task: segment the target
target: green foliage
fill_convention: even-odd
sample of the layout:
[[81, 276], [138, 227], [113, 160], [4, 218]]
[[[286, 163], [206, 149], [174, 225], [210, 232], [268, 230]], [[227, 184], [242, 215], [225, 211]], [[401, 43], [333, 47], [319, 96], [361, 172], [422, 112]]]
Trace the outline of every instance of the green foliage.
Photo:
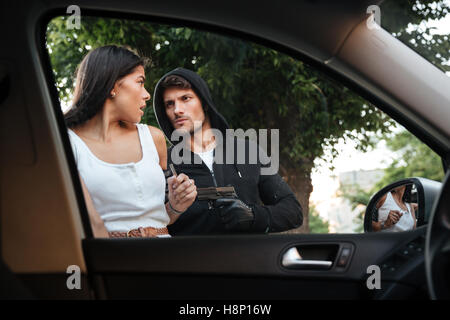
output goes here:
[[405, 130], [398, 133], [392, 137], [386, 136], [387, 147], [393, 152], [393, 157], [391, 165], [386, 169], [383, 178], [375, 185], [375, 189], [379, 189], [395, 181], [410, 177], [422, 177], [438, 181], [442, 181], [444, 177], [443, 165], [440, 157], [432, 150], [409, 132]]
[[[308, 175], [316, 158], [324, 156], [324, 148], [332, 148], [334, 158], [338, 153], [333, 147], [341, 137], [358, 141], [359, 148], [365, 150], [373, 144], [368, 132], [387, 133], [393, 122], [373, 106], [341, 85], [328, 79], [302, 62], [279, 52], [256, 44], [193, 29], [156, 25], [139, 21], [83, 17], [80, 30], [66, 30], [66, 17], [52, 19], [48, 27], [47, 42], [61, 100], [68, 104], [73, 86], [75, 69], [89, 49], [108, 44], [128, 45], [151, 57], [152, 65], [148, 72], [146, 88], [153, 88], [160, 77], [171, 69], [181, 66], [197, 72], [207, 81], [217, 106], [234, 128], [280, 128], [280, 151], [281, 167], [298, 169]], [[147, 107], [142, 122], [157, 125], [152, 109]]]
[[318, 213], [313, 205], [310, 205], [309, 210], [309, 228], [311, 233], [328, 233], [329, 231], [329, 225], [328, 221], [325, 220], [320, 217], [319, 213]]
[[390, 32], [401, 41], [439, 68], [444, 71], [450, 71], [450, 66], [448, 63], [450, 47], [449, 35], [433, 34], [435, 30], [431, 27], [426, 27], [423, 23], [424, 21], [441, 19], [450, 13], [450, 6], [448, 1], [444, 0], [404, 0], [400, 1], [394, 0], [389, 1], [384, 1], [381, 5], [381, 21], [382, 27]]

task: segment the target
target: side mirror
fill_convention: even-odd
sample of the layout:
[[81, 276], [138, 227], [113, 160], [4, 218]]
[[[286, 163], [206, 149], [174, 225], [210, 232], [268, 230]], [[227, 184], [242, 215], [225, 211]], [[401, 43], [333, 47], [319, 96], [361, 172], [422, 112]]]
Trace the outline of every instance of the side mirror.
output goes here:
[[408, 231], [423, 225], [427, 224], [432, 207], [443, 183], [423, 178], [410, 178], [397, 181], [385, 187], [373, 195], [366, 208], [364, 219], [364, 232], [389, 232]]

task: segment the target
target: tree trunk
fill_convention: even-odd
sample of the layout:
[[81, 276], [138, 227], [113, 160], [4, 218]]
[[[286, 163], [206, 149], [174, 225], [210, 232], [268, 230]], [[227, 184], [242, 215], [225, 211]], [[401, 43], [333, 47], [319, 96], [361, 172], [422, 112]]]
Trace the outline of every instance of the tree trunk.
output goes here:
[[288, 234], [295, 233], [309, 233], [309, 201], [310, 195], [313, 190], [312, 182], [311, 177], [311, 169], [306, 173], [304, 169], [290, 168], [287, 169], [281, 168], [281, 174], [283, 178], [288, 184], [294, 193], [301, 205], [303, 213], [303, 223], [301, 227], [284, 232]]

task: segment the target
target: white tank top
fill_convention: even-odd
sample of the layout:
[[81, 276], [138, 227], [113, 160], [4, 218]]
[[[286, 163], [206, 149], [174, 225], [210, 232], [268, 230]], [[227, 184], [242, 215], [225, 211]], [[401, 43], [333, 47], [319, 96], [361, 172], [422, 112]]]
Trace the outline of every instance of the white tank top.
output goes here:
[[389, 227], [380, 231], [394, 232], [412, 230], [414, 226], [414, 220], [413, 218], [410, 204], [406, 203], [407, 210], [402, 210], [399, 206], [395, 201], [390, 191], [389, 193], [388, 191], [386, 199], [382, 206], [378, 210], [378, 221], [383, 222], [387, 220], [388, 215], [391, 210], [397, 210], [404, 214], [402, 216], [398, 222], [390, 227]]
[[165, 176], [159, 164], [159, 156], [148, 126], [144, 124], [136, 124], [142, 149], [142, 159], [136, 163], [118, 164], [109, 163], [101, 160], [95, 156], [84, 142], [76, 133], [69, 129], [68, 131], [78, 170], [85, 183], [94, 205], [104, 222], [106, 228], [109, 232], [116, 231], [124, 232], [141, 227], [148, 227], [161, 228], [166, 227], [170, 220], [165, 208]]

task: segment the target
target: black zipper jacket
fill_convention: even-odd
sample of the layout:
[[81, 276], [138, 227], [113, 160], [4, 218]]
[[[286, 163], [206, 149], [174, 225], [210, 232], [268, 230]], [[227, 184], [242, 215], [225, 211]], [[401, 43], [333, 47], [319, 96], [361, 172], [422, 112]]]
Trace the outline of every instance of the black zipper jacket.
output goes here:
[[[183, 68], [178, 68], [163, 76], [156, 86], [154, 94], [154, 111], [160, 127], [172, 145], [168, 151], [168, 164], [173, 163], [177, 173], [184, 173], [195, 181], [197, 188], [216, 186], [234, 186], [239, 199], [252, 208], [255, 219], [249, 232], [256, 233], [279, 232], [299, 227], [303, 222], [302, 208], [292, 191], [279, 174], [267, 175], [261, 175], [261, 168], [270, 164], [263, 165], [266, 161], [257, 160], [257, 164], [250, 164], [248, 151], [255, 147], [259, 149], [254, 142], [247, 139], [243, 140], [234, 136], [234, 162], [230, 164], [224, 159], [228, 148], [231, 144], [224, 143], [217, 145], [214, 151], [215, 156], [221, 153], [215, 152], [222, 147], [224, 157], [223, 164], [213, 163], [213, 174], [198, 155], [189, 151], [189, 155], [183, 155], [183, 149], [179, 152], [179, 156], [186, 156], [190, 159], [189, 163], [175, 164], [172, 158], [172, 152], [177, 141], [170, 140], [173, 128], [166, 115], [160, 83], [167, 75], [178, 75], [189, 81], [193, 89], [202, 102], [204, 109], [206, 107], [212, 128], [220, 130], [225, 138], [225, 130], [229, 128], [227, 122], [214, 106], [210, 92], [204, 80], [194, 72]], [[219, 234], [229, 233], [224, 227], [216, 211], [209, 201], [201, 201], [197, 199], [187, 211], [182, 214], [174, 224], [167, 226], [171, 235]], [[240, 164], [237, 160], [237, 149], [238, 143], [245, 143], [246, 156], [244, 164]]]

